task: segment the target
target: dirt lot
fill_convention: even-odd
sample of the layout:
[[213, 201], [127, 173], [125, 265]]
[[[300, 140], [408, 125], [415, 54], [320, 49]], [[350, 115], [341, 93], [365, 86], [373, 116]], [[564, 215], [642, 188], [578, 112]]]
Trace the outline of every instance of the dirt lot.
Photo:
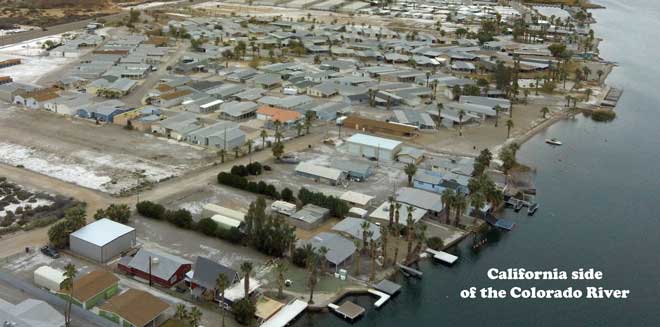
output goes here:
[[198, 148], [169, 140], [160, 139], [148, 134], [123, 130], [119, 125], [95, 125], [91, 122], [66, 117], [43, 111], [31, 111], [14, 108], [1, 108], [0, 114], [0, 162], [17, 167], [21, 165], [30, 170], [89, 188], [113, 194], [120, 194], [125, 190], [135, 187], [138, 183], [137, 170], [144, 170], [141, 182], [155, 182], [170, 178], [210, 163], [215, 155]]

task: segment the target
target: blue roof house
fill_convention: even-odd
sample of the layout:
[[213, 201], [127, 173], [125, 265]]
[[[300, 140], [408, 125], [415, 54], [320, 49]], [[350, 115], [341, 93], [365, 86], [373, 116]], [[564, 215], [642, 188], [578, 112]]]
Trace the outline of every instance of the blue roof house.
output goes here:
[[441, 193], [447, 188], [443, 184], [443, 175], [437, 172], [426, 170], [422, 170], [420, 169], [413, 178], [413, 187], [415, 188], [424, 190], [436, 193]]

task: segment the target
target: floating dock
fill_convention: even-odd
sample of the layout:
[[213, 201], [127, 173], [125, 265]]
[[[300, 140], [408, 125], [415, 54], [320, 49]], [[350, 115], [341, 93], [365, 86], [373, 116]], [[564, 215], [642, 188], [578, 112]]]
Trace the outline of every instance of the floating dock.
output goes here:
[[375, 289], [388, 294], [392, 296], [396, 294], [400, 291], [401, 287], [402, 286], [386, 279], [385, 279], [380, 282], [374, 286]]
[[611, 87], [608, 91], [605, 97], [601, 102], [601, 106], [608, 107], [616, 107], [617, 104], [623, 93], [622, 89], [615, 88]]
[[400, 269], [405, 273], [411, 275], [415, 277], [420, 278], [423, 276], [423, 272], [420, 271], [415, 269], [401, 264], [397, 264]]
[[448, 264], [452, 264], [459, 259], [458, 257], [448, 253], [441, 251], [434, 250], [430, 248], [427, 248], [426, 251], [427, 252], [433, 255], [434, 258], [438, 260], [442, 261]]
[[261, 327], [283, 327], [287, 325], [292, 321], [306, 309], [308, 305], [307, 303], [301, 300], [296, 299], [288, 304], [282, 308], [269, 319], [262, 324]]
[[375, 308], [379, 308], [388, 301], [391, 297], [390, 295], [372, 288], [368, 288], [368, 293], [372, 294], [380, 298], [374, 303]]
[[333, 310], [345, 319], [350, 320], [348, 321], [353, 321], [361, 316], [366, 310], [358, 305], [350, 301], [346, 301], [341, 305], [339, 306], [333, 303], [328, 304], [328, 307]]

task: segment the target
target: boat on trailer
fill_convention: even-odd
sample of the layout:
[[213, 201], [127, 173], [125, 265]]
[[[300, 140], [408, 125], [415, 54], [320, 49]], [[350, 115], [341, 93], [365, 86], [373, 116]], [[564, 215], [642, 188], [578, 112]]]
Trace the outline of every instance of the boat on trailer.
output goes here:
[[555, 138], [549, 138], [551, 139], [546, 139], [545, 142], [551, 145], [560, 146], [562, 145], [562, 142]]

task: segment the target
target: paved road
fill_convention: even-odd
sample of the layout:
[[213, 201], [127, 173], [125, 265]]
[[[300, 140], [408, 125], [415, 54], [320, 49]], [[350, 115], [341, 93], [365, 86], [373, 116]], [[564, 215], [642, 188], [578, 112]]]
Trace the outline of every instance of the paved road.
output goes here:
[[[24, 292], [32, 298], [42, 300], [50, 304], [54, 308], [62, 313], [64, 312], [67, 302], [59, 297], [47, 291], [37, 287], [10, 274], [0, 271], [0, 281]], [[87, 327], [91, 326], [102, 327], [117, 327], [116, 324], [91, 312], [83, 309], [75, 305], [72, 305], [72, 326], [83, 326]]]
[[162, 77], [168, 74], [167, 67], [172, 66], [178, 61], [189, 48], [190, 44], [185, 40], [182, 44], [178, 44], [175, 52], [170, 55], [167, 61], [161, 64], [158, 70], [154, 72], [150, 72], [146, 79], [142, 83], [126, 96], [120, 99], [129, 106], [138, 107], [142, 106], [142, 99], [147, 93], [150, 90], [157, 84]]

